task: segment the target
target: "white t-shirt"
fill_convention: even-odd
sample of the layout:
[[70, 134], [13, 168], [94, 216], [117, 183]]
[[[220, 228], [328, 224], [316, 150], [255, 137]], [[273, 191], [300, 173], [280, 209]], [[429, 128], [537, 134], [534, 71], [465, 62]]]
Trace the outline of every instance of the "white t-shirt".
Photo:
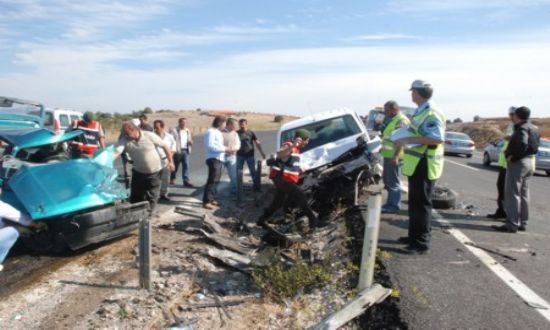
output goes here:
[[180, 139], [181, 149], [187, 149], [188, 147], [188, 134], [187, 129], [181, 129], [180, 132]]
[[[174, 137], [170, 134], [166, 132], [165, 132], [164, 136], [162, 139], [163, 141], [168, 147], [172, 152], [176, 152], [176, 141]], [[163, 148], [158, 148], [159, 156], [160, 154], [161, 158], [166, 158], [166, 156]]]

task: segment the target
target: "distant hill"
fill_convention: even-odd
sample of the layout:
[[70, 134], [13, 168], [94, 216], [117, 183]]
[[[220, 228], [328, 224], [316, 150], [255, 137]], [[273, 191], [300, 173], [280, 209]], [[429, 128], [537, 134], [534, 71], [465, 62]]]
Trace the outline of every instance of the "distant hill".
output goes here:
[[[488, 144], [502, 137], [507, 127], [510, 123], [509, 118], [483, 118], [477, 122], [455, 123], [447, 124], [447, 131], [457, 131], [466, 133], [474, 140], [477, 148], [483, 148]], [[550, 137], [550, 118], [534, 118], [530, 121], [539, 128], [540, 135], [546, 137]]]

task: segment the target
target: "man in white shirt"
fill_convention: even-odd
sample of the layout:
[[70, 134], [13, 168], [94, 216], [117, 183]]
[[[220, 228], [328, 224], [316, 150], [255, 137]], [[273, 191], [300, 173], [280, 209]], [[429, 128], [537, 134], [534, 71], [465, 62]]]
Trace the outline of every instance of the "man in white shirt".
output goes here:
[[[157, 148], [160, 156], [162, 165], [161, 176], [161, 181], [160, 196], [159, 200], [164, 201], [170, 201], [170, 198], [168, 196], [168, 186], [170, 174], [170, 171], [167, 166], [167, 157], [163, 148]], [[176, 141], [173, 136], [165, 131], [165, 123], [161, 120], [155, 120], [153, 125], [155, 133], [161, 138], [171, 151], [172, 157], [176, 151]]]
[[226, 118], [222, 116], [216, 116], [212, 124], [212, 127], [208, 129], [204, 136], [204, 140], [206, 160], [206, 164], [208, 167], [208, 178], [205, 186], [203, 198], [203, 207], [206, 209], [214, 209], [219, 203], [215, 200], [216, 194], [216, 187], [220, 180], [222, 170], [225, 159], [225, 153], [229, 150], [224, 145], [224, 141], [222, 131], [226, 125]]
[[191, 131], [186, 127], [187, 118], [180, 118], [178, 121], [178, 126], [170, 130], [170, 134], [172, 134], [176, 142], [176, 152], [174, 156], [175, 167], [175, 171], [171, 173], [170, 180], [170, 184], [175, 184], [176, 174], [181, 163], [182, 173], [183, 185], [190, 188], [194, 187], [189, 178], [189, 158], [191, 151], [193, 142], [192, 137]]
[[222, 133], [224, 140], [224, 146], [229, 150], [226, 152], [224, 164], [227, 170], [230, 181], [230, 191], [233, 195], [237, 193], [237, 159], [236, 152], [240, 149], [241, 145], [239, 136], [236, 130], [237, 120], [233, 118], [228, 118], [226, 122], [226, 128]]

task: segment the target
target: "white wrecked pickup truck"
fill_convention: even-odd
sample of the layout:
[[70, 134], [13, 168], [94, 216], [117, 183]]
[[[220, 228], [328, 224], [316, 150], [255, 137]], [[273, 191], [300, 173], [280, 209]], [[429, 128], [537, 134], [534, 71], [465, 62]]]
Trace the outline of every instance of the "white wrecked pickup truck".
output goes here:
[[301, 158], [301, 165], [305, 169], [300, 180], [301, 187], [308, 194], [313, 208], [321, 212], [324, 206], [341, 202], [356, 202], [358, 191], [364, 184], [377, 183], [381, 176], [382, 170], [379, 153], [381, 142], [378, 137], [370, 138], [366, 128], [357, 113], [348, 109], [339, 109], [305, 117], [282, 125], [277, 136], [277, 150], [284, 142], [293, 139], [296, 129], [307, 129], [311, 135], [309, 143], [302, 149]]

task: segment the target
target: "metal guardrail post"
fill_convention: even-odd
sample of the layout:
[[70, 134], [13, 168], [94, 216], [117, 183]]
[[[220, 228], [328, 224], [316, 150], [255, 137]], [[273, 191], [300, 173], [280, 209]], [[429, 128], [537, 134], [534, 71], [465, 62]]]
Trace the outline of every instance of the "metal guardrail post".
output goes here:
[[254, 190], [259, 190], [261, 187], [262, 168], [262, 161], [260, 160], [257, 161], [256, 172], [256, 177], [254, 181]]
[[360, 274], [358, 286], [358, 290], [363, 290], [372, 286], [373, 282], [375, 263], [379, 232], [382, 197], [381, 192], [371, 192], [369, 195], [367, 208], [362, 207], [363, 214], [363, 218], [365, 221], [365, 226], [363, 247], [360, 268]]
[[240, 205], [242, 201], [243, 187], [243, 170], [241, 169], [237, 169], [237, 205]]
[[151, 228], [150, 224], [149, 217], [145, 217], [139, 221], [139, 272], [140, 288], [143, 288], [149, 291], [151, 290]]

